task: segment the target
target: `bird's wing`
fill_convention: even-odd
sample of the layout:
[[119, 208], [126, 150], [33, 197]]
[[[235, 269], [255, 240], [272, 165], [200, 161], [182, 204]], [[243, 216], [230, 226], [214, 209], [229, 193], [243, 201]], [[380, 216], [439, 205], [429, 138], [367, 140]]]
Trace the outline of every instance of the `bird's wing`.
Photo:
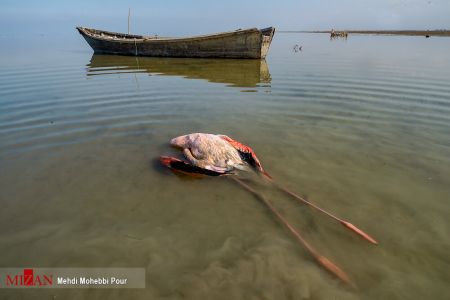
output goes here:
[[193, 154], [191, 149], [189, 148], [185, 148], [184, 150], [183, 148], [183, 153], [188, 160], [189, 160], [192, 165], [209, 170], [219, 173], [223, 173], [224, 174], [230, 171], [226, 168], [224, 168], [216, 166], [210, 164], [206, 164], [206, 162], [196, 158]]
[[237, 150], [239, 151], [243, 159], [244, 160], [259, 171], [269, 178], [272, 178], [264, 169], [252, 148], [233, 139], [225, 135], [217, 135], [221, 138], [226, 141], [231, 145]]

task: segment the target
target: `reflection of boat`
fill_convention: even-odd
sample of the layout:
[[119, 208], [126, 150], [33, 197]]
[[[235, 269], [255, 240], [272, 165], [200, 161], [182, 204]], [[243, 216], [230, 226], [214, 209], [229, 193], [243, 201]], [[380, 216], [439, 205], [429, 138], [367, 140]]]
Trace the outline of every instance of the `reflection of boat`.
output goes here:
[[203, 59], [179, 58], [135, 57], [108, 55], [98, 55], [94, 54], [90, 62], [87, 66], [87, 76], [126, 73], [143, 73], [182, 76], [187, 78], [204, 79], [211, 82], [226, 83], [239, 87], [254, 87], [261, 83], [270, 83], [271, 80], [267, 64], [265, 60], [231, 59], [221, 59], [201, 58]]
[[105, 31], [81, 27], [76, 27], [79, 32], [93, 49], [95, 53], [137, 56], [180, 57], [200, 57], [204, 58], [209, 57], [234, 58], [265, 58], [269, 49], [275, 29], [271, 27], [259, 30], [255, 28], [198, 36], [179, 38], [172, 38], [153, 36], [132, 35]]

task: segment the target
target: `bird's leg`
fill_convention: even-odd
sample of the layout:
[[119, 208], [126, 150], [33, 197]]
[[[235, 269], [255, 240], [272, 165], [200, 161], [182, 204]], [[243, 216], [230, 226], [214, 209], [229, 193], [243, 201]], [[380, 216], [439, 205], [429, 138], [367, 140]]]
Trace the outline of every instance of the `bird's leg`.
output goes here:
[[285, 188], [276, 182], [263, 168], [255, 153], [252, 148], [232, 139], [225, 135], [220, 135], [218, 136], [230, 143], [236, 149], [241, 152], [248, 155], [246, 160], [250, 165], [254, 166], [256, 170], [260, 172], [272, 183], [279, 189], [294, 198], [310, 206], [334, 219], [341, 223], [342, 225], [356, 233], [361, 236], [365, 239], [374, 244], [378, 244], [378, 242], [369, 235], [352, 224], [335, 216], [312, 203], [306, 199], [296, 194]]
[[262, 194], [258, 192], [254, 189], [241, 180], [236, 177], [229, 177], [245, 189], [256, 196], [277, 218], [288, 230], [296, 239], [312, 256], [319, 264], [331, 273], [344, 282], [352, 286], [355, 286], [350, 280], [347, 274], [336, 265], [328, 259], [320, 254], [318, 251], [301, 236], [298, 230], [293, 227], [280, 213]]

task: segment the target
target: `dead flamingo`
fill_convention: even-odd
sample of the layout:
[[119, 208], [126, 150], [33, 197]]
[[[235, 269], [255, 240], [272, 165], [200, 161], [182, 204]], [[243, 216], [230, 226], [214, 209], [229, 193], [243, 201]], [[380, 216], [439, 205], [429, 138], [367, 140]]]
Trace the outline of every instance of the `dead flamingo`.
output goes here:
[[349, 222], [342, 219], [326, 211], [313, 203], [294, 193], [276, 183], [273, 179], [264, 169], [252, 148], [237, 141], [225, 135], [221, 135], [198, 133], [194, 133], [175, 138], [171, 140], [171, 145], [181, 148], [186, 157], [194, 166], [211, 171], [206, 175], [210, 175], [214, 172], [218, 175], [232, 172], [235, 169], [246, 169], [246, 163], [262, 174], [278, 188], [292, 197], [312, 207], [337, 221], [347, 228], [374, 244], [379, 244], [376, 240], [366, 233]]
[[236, 169], [245, 169], [247, 164], [243, 161], [237, 148], [219, 136], [214, 134], [196, 133], [189, 134], [177, 137], [171, 140], [171, 145], [182, 149], [183, 153], [192, 165], [205, 169], [219, 173], [225, 173], [230, 172]]
[[[265, 171], [255, 153], [251, 148], [224, 135], [220, 135], [199, 133], [195, 133], [175, 138], [171, 140], [171, 144], [182, 149], [190, 164], [172, 157], [162, 156], [160, 159], [162, 163], [174, 170], [188, 174], [195, 175], [199, 175], [220, 176], [232, 173], [236, 169], [246, 169], [246, 163], [262, 174], [281, 190], [300, 201], [315, 208], [321, 212], [335, 219], [348, 228], [362, 236], [373, 243], [377, 243], [375, 240], [351, 224], [338, 218], [292, 192], [277, 184], [267, 172]], [[321, 265], [345, 282], [349, 283], [348, 276], [340, 269], [330, 261], [324, 257], [318, 254], [316, 250], [305, 241], [301, 236], [263, 196], [239, 179], [232, 177], [232, 179], [252, 193], [256, 195], [287, 228]]]

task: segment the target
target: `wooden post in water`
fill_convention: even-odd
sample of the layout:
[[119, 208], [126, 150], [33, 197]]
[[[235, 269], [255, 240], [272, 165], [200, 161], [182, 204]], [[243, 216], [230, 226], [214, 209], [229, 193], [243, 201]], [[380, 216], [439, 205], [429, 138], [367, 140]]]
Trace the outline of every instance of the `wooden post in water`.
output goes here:
[[128, 20], [128, 34], [130, 34], [130, 9], [129, 7]]

